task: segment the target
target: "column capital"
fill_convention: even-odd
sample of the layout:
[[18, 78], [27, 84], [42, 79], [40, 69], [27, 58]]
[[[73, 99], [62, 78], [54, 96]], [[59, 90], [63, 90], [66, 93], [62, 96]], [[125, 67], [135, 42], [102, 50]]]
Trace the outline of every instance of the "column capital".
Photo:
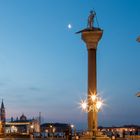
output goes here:
[[101, 39], [103, 32], [102, 30], [92, 30], [88, 31], [83, 31], [82, 34], [82, 40], [86, 43], [87, 47], [87, 49], [96, 49], [99, 41]]

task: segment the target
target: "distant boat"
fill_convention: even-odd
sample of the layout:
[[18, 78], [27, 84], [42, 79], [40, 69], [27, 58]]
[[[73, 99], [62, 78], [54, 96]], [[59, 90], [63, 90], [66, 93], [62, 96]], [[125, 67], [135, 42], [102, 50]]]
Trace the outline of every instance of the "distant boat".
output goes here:
[[137, 37], [136, 41], [139, 42], [140, 42], [140, 36], [138, 37]]
[[135, 95], [138, 97], [140, 97], [140, 92], [139, 92]]

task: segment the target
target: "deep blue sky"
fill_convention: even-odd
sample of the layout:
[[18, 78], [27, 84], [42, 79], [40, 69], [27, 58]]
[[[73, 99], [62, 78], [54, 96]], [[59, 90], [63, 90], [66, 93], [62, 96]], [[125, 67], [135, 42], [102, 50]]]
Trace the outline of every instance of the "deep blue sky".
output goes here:
[[[81, 98], [85, 98], [87, 93], [87, 50], [79, 35], [74, 33], [86, 27], [87, 23], [87, 18], [90, 10], [94, 8], [97, 14], [99, 26], [105, 31], [97, 49], [98, 91], [105, 100], [107, 104], [99, 114], [99, 124], [107, 126], [113, 125], [134, 124], [140, 124], [139, 115], [140, 117], [140, 99], [134, 95], [140, 90], [140, 44], [136, 40], [140, 33], [140, 19], [139, 15], [140, 11], [140, 0], [0, 0], [0, 98], [4, 100], [7, 118], [19, 116], [22, 112], [29, 117], [38, 116], [39, 112], [42, 112], [42, 116], [44, 121], [73, 123], [77, 125], [86, 126], [86, 114], [81, 111], [78, 107], [78, 103]], [[71, 29], [66, 28], [69, 23], [73, 26]]]

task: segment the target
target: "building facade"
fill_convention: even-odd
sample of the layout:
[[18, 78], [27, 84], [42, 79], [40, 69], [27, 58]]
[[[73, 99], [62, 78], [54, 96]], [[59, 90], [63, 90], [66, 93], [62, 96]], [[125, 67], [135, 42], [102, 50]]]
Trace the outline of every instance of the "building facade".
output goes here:
[[5, 133], [8, 134], [24, 134], [26, 135], [34, 133], [39, 133], [40, 131], [40, 125], [38, 120], [36, 119], [27, 119], [27, 118], [23, 113], [18, 120], [18, 117], [14, 120], [12, 117], [11, 120], [12, 121], [6, 122]]
[[38, 119], [27, 119], [27, 118], [23, 113], [19, 118], [18, 120], [18, 116], [15, 120], [12, 116], [11, 121], [7, 122], [6, 121], [6, 115], [5, 108], [3, 100], [2, 100], [1, 104], [0, 113], [0, 135], [9, 134], [27, 134], [27, 135], [32, 133], [36, 133], [34, 132], [39, 133], [40, 131], [40, 123]]

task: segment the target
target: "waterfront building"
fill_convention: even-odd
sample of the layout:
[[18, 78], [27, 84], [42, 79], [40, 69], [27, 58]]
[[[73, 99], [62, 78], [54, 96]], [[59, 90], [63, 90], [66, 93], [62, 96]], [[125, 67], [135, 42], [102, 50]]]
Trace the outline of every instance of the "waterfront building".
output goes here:
[[140, 126], [138, 125], [122, 125], [124, 126], [119, 126], [105, 127], [100, 127], [102, 126], [98, 127], [99, 131], [100, 131], [109, 136], [110, 138], [113, 134], [115, 137], [122, 137], [129, 138], [129, 136], [136, 135], [140, 135]]
[[51, 136], [56, 137], [64, 137], [68, 132], [68, 136], [70, 132], [71, 134], [72, 129], [70, 124], [60, 123], [45, 123], [41, 125], [41, 132], [43, 132], [46, 136], [47, 137], [53, 137]]
[[18, 120], [18, 116], [16, 119], [13, 119], [13, 117], [11, 117], [11, 121], [7, 122], [6, 121], [6, 115], [5, 108], [3, 100], [2, 100], [1, 104], [0, 113], [0, 135], [9, 134], [30, 134], [35, 132], [39, 133], [40, 131], [40, 123], [38, 119], [27, 119], [27, 118], [23, 113], [19, 118]]
[[35, 118], [31, 119], [27, 119], [27, 118], [23, 113], [18, 120], [18, 116], [14, 121], [13, 117], [12, 117], [10, 122], [6, 122], [5, 133], [8, 134], [26, 134], [26, 135], [34, 133], [39, 133], [40, 131], [40, 125], [38, 119], [33, 119]]

